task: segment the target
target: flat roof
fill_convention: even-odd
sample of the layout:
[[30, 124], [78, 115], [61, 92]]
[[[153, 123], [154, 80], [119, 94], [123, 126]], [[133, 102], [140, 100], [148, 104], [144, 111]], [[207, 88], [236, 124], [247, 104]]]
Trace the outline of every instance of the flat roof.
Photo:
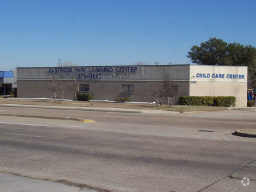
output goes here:
[[36, 68], [59, 68], [78, 67], [131, 67], [137, 66], [148, 67], [169, 67], [186, 66], [194, 66], [211, 67], [246, 67], [246, 68], [249, 66], [242, 66], [222, 65], [207, 65], [191, 64], [175, 64], [167, 65], [169, 64], [163, 65], [154, 65], [156, 64], [148, 65], [138, 65], [134, 64], [136, 65], [83, 65], [67, 66], [60, 66], [38, 67], [17, 67], [17, 69], [21, 69]]

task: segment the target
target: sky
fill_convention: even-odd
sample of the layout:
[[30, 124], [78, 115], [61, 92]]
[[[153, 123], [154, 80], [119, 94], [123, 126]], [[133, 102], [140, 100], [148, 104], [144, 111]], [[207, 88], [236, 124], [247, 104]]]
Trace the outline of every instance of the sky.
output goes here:
[[220, 38], [228, 42], [236, 42], [256, 46], [256, 27], [255, 23], [256, 13], [256, 0], [250, 0], [129, 0], [1, 0], [0, 9], [0, 70], [6, 70], [24, 66], [55, 66], [59, 62], [72, 63], [78, 65], [124, 65], [140, 63], [151, 64], [157, 63], [162, 64], [177, 64], [192, 63], [187, 57], [187, 53], [193, 45], [197, 45], [213, 37]]

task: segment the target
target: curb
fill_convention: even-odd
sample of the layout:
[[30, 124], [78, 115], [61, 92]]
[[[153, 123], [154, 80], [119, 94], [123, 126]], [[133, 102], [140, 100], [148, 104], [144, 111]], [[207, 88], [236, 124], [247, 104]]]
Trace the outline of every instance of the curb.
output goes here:
[[[160, 114], [164, 115], [175, 114], [181, 114], [181, 113], [177, 111], [173, 111], [155, 110], [143, 110], [145, 109], [137, 110], [130, 109], [114, 108], [104, 108], [80, 107], [72, 107], [54, 106], [47, 106], [33, 105], [29, 105], [11, 104], [0, 104], [0, 107], [12, 107], [29, 108], [46, 109], [65, 110], [76, 110], [80, 111], [97, 112], [110, 112], [119, 113], [138, 114]], [[186, 113], [188, 112], [184, 112], [184, 114]]]
[[256, 107], [229, 107], [228, 110], [256, 110]]
[[233, 135], [243, 137], [256, 138], [256, 130], [247, 130], [243, 129], [245, 130], [236, 130], [233, 134]]
[[[205, 110], [199, 111], [173, 111], [156, 109], [152, 110], [138, 109], [128, 109], [118, 108], [114, 108], [86, 107], [76, 107], [56, 106], [48, 106], [32, 105], [12, 104], [0, 104], [0, 107], [13, 107], [26, 108], [45, 109], [65, 110], [76, 110], [80, 111], [97, 112], [106, 112], [121, 113], [140, 114], [154, 114], [161, 115], [180, 114], [191, 114], [195, 113], [212, 112], [218, 112], [216, 111], [203, 111]], [[226, 108], [228, 109], [223, 109], [223, 111], [230, 110], [232, 109], [230, 108]]]

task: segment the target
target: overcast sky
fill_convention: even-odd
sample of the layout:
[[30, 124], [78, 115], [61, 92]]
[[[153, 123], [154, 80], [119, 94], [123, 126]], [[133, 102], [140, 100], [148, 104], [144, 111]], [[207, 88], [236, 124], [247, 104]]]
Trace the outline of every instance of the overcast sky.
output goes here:
[[0, 70], [12, 69], [18, 66], [55, 66], [58, 59], [80, 65], [103, 65], [134, 64], [138, 62], [149, 64], [156, 62], [163, 64], [171, 63], [176, 64], [191, 62], [186, 57], [187, 53], [192, 46], [213, 37], [221, 38], [229, 42], [235, 41], [244, 44], [250, 44], [256, 47], [256, 27], [255, 23], [256, 13], [256, 0], [155, 0], [2, 0], [0, 6]]

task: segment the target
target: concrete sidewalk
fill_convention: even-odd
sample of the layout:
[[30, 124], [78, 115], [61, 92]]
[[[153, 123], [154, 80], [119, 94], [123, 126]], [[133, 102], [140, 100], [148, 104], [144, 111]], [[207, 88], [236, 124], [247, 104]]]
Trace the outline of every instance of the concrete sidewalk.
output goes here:
[[20, 191], [29, 192], [96, 192], [95, 190], [87, 189], [74, 186], [67, 185], [60, 183], [43, 180], [34, 179], [26, 177], [12, 175], [10, 174], [6, 174], [0, 173], [0, 191], [7, 192], [22, 192]]
[[37, 108], [46, 109], [65, 110], [71, 110], [88, 111], [105, 112], [109, 112], [128, 113], [136, 113], [153, 114], [178, 114], [179, 112], [172, 111], [156, 110], [148, 110], [132, 109], [114, 108], [109, 108], [91, 107], [77, 107], [51, 106], [32, 105], [11, 104], [10, 104], [0, 104], [0, 107], [10, 107], [29, 108]]
[[173, 112], [157, 110], [133, 110], [127, 109], [105, 108], [98, 108], [76, 107], [50, 106], [24, 105], [10, 104], [2, 104], [0, 107], [0, 116], [9, 118], [13, 117], [42, 119], [55, 120], [66, 120], [87, 123], [94, 123], [95, 113], [99, 113], [101, 114], [96, 116], [98, 120], [100, 116], [102, 121], [102, 118], [106, 120], [105, 115], [109, 114], [108, 116], [112, 117], [121, 116], [121, 117], [134, 116], [142, 115], [151, 117], [152, 116], [167, 116], [165, 117], [175, 116], [181, 114], [178, 112]]

